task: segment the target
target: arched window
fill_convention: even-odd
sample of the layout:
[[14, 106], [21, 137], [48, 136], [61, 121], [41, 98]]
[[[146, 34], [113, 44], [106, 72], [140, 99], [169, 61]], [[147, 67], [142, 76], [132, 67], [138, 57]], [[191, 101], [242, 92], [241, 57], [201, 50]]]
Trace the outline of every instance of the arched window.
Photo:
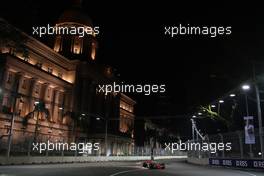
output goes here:
[[94, 60], [95, 60], [96, 54], [96, 45], [93, 41], [92, 45], [91, 50], [92, 48], [91, 53], [91, 59]]
[[72, 40], [72, 44], [71, 49], [72, 53], [76, 54], [80, 54], [82, 53], [83, 43], [83, 39], [78, 36], [74, 36]]
[[58, 52], [62, 50], [62, 37], [61, 36], [57, 36], [55, 40], [54, 49], [55, 52]]
[[22, 97], [19, 99], [17, 100], [19, 100], [18, 103], [18, 108], [17, 113], [20, 115], [25, 115], [22, 113], [24, 105], [24, 101]]

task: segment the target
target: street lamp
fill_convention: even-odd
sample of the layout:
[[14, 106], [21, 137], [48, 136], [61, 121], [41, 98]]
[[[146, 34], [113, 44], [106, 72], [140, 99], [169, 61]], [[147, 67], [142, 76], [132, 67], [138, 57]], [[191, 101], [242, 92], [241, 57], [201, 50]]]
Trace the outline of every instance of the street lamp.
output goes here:
[[250, 88], [251, 87], [247, 84], [243, 84], [245, 85], [242, 85], [242, 89], [245, 90], [249, 90]]
[[221, 104], [225, 103], [223, 102], [225, 101], [220, 99], [218, 102], [218, 115], [220, 115], [220, 110]]
[[228, 95], [231, 97], [235, 97], [237, 95], [233, 94]]
[[108, 136], [108, 120], [112, 120], [114, 119], [109, 119], [105, 117], [103, 117], [99, 115], [89, 113], [87, 114], [82, 113], [81, 115], [84, 116], [88, 115], [96, 118], [97, 121], [101, 120], [101, 119], [105, 121], [105, 155], [108, 156], [107, 151], [107, 144], [108, 138], [107, 140]]
[[[247, 95], [247, 91], [250, 90], [250, 85], [246, 84], [244, 84], [243, 86], [242, 84], [242, 89], [245, 93], [245, 99], [246, 113], [247, 118], [249, 115], [248, 100]], [[252, 144], [249, 144], [250, 153], [251, 157], [253, 157], [252, 146]]]
[[16, 103], [16, 99], [20, 97], [19, 92], [18, 94], [19, 85], [19, 81], [15, 80], [14, 87], [15, 87], [15, 91], [13, 93], [13, 105], [12, 103], [13, 110], [11, 116], [10, 127], [8, 135], [8, 142], [7, 157], [8, 159], [10, 156], [13, 135], [13, 131], [15, 120], [15, 115]]
[[211, 108], [215, 108], [216, 106], [215, 105], [211, 105]]
[[219, 100], [219, 103], [222, 103], [220, 104], [224, 103], [224, 100]]
[[242, 89], [245, 93], [245, 97], [246, 111], [246, 115], [249, 116], [248, 104], [247, 91], [250, 90], [250, 85], [246, 84], [244, 84], [243, 86], [242, 84]]
[[105, 121], [105, 155], [108, 156], [107, 147], [108, 149], [107, 141], [108, 143], [108, 119], [100, 116], [99, 118], [97, 114], [96, 116], [96, 120], [98, 120], [98, 121], [102, 119]]
[[261, 105], [260, 100], [260, 95], [259, 88], [256, 82], [255, 82], [254, 86], [255, 88], [257, 103], [258, 120], [259, 126], [259, 130], [260, 146], [261, 151], [260, 153], [262, 158], [264, 158], [264, 144], [263, 139], [262, 135], [263, 137], [262, 121]]

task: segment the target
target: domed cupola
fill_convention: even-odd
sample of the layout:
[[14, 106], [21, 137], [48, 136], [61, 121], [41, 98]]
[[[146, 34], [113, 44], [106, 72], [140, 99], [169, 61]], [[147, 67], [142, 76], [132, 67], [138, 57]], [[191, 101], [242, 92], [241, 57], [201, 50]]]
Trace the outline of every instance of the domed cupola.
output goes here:
[[89, 16], [84, 13], [81, 4], [81, 0], [74, 0], [71, 8], [63, 12], [56, 23], [56, 30], [57, 30], [54, 43], [54, 50], [59, 53], [72, 60], [76, 60], [76, 59], [84, 61], [94, 61], [96, 57], [97, 48], [98, 44], [97, 45], [96, 34], [100, 31], [95, 31], [92, 21]]

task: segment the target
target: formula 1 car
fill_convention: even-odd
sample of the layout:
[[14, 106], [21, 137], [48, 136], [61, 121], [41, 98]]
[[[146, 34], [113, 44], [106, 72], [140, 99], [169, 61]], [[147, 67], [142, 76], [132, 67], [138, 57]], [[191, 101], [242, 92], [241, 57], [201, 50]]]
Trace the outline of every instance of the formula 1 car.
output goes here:
[[160, 163], [152, 160], [146, 160], [148, 161], [144, 161], [142, 166], [145, 168], [154, 169], [165, 169], [165, 164], [164, 163]]

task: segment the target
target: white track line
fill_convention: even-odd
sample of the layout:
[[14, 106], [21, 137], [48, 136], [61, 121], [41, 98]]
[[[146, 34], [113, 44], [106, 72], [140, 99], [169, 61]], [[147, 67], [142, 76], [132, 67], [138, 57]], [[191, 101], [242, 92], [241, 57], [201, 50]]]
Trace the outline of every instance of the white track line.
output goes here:
[[109, 175], [110, 176], [115, 176], [120, 175], [126, 173], [133, 172], [141, 170], [145, 170], [142, 168], [140, 169], [136, 169], [124, 171], [119, 172]]
[[238, 171], [238, 172], [252, 176], [257, 176], [257, 175], [244, 171]]

